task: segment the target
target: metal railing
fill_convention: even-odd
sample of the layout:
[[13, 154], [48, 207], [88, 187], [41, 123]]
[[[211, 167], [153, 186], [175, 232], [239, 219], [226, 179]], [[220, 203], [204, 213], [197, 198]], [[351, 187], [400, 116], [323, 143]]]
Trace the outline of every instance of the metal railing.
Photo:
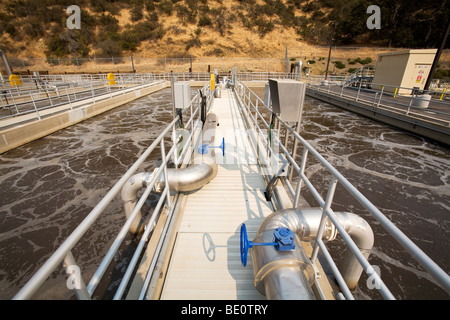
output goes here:
[[[366, 83], [358, 82], [354, 88], [341, 81], [334, 81], [324, 82], [317, 79], [313, 82], [308, 82], [309, 88], [321, 92], [338, 97], [365, 104], [370, 110], [378, 113], [382, 113], [388, 111], [390, 115], [396, 117], [392, 114], [397, 114], [408, 117], [412, 122], [416, 119], [446, 127], [450, 127], [450, 94], [443, 89], [439, 91], [435, 90], [429, 90], [425, 91], [414, 88], [398, 87], [383, 84], [371, 83], [368, 88]], [[429, 100], [424, 100], [424, 94], [430, 95]], [[427, 103], [425, 107], [420, 107], [423, 102]], [[400, 90], [404, 93], [399, 94]]]
[[[267, 117], [274, 117], [278, 123], [274, 126], [279, 131], [272, 131], [271, 136], [275, 144], [279, 146], [281, 151], [279, 155], [287, 167], [287, 174], [283, 178], [288, 194], [292, 197], [294, 207], [296, 207], [300, 198], [303, 183], [312, 194], [322, 210], [322, 219], [311, 257], [311, 262], [315, 265], [319, 251], [322, 252], [340, 286], [346, 299], [354, 299], [331, 255], [322, 239], [326, 219], [330, 219], [367, 274], [374, 282], [376, 287], [385, 299], [394, 299], [394, 297], [375, 270], [358, 248], [344, 228], [339, 222], [334, 212], [331, 208], [336, 188], [338, 184], [342, 185], [352, 197], [360, 203], [406, 251], [420, 263], [449, 294], [450, 292], [450, 277], [400, 230], [342, 175], [321, 155], [290, 126], [277, 115], [272, 112], [258, 96], [241, 81], [237, 81], [236, 91], [241, 107], [245, 114], [250, 127], [255, 129], [257, 135], [263, 137], [265, 132], [270, 132], [272, 128]], [[313, 156], [319, 164], [330, 173], [331, 177], [325, 199], [320, 194], [304, 172], [309, 154]], [[272, 147], [270, 142], [265, 139], [261, 139], [264, 148], [272, 155], [278, 154]], [[298, 145], [303, 149], [300, 164], [295, 161]], [[292, 152], [288, 151], [288, 143], [292, 139]], [[259, 160], [267, 163], [266, 159]], [[285, 133], [282, 138], [281, 131]]]
[[[107, 207], [120, 192], [124, 185], [159, 146], [162, 162], [158, 167], [132, 212], [119, 232], [105, 256], [86, 286], [80, 273], [77, 284], [74, 289], [78, 299], [91, 299], [96, 289], [129, 231], [131, 225], [161, 175], [166, 175], [169, 159], [174, 156], [182, 160], [198, 141], [194, 141], [194, 133], [198, 127], [202, 127], [200, 107], [201, 96], [199, 92], [192, 99], [188, 108], [184, 109], [182, 113], [189, 117], [183, 127], [190, 130], [190, 135], [184, 138], [182, 152], [178, 154], [181, 137], [177, 138], [176, 131], [179, 127], [179, 117], [174, 115], [174, 119], [136, 161], [70, 235], [26, 284], [12, 299], [30, 299], [33, 295], [42, 285], [53, 271], [64, 261], [64, 265], [68, 274], [72, 274], [73, 269], [79, 268], [75, 259], [72, 254], [73, 249], [84, 235], [104, 212]], [[144, 248], [149, 239], [150, 232], [154, 229], [155, 223], [160, 216], [162, 209], [166, 208], [164, 214], [168, 215], [166, 227], [174, 208], [168, 183], [161, 192], [160, 198], [146, 226], [142, 236], [113, 299], [121, 299]], [[212, 96], [209, 84], [201, 89], [202, 94], [207, 97], [207, 110], [212, 100]], [[151, 276], [159, 252], [156, 251], [147, 274]], [[167, 136], [174, 141], [169, 151], [165, 152], [165, 143]], [[161, 249], [160, 244], [157, 250]], [[146, 290], [145, 285], [142, 291]]]
[[0, 88], [0, 120], [32, 113], [36, 112], [36, 118], [41, 119], [39, 111], [65, 105], [70, 107], [84, 105], [79, 103], [82, 99], [87, 103], [104, 98], [112, 97], [120, 93], [123, 94], [135, 90], [139, 90], [140, 86], [157, 84], [161, 81], [168, 81], [175, 76], [181, 81], [197, 81], [206, 82], [210, 80], [210, 73], [204, 72], [202, 73], [147, 73], [143, 74], [127, 73], [121, 73], [115, 74], [115, 85], [108, 85], [107, 74], [76, 74], [28, 76], [21, 76], [22, 85], [18, 86], [11, 86], [7, 80]]
[[[123, 84], [109, 85], [104, 82], [100, 84], [93, 82], [68, 86], [61, 88], [54, 87], [37, 90], [24, 90], [17, 92], [6, 94], [0, 94], [0, 99], [3, 103], [0, 106], [0, 120], [31, 114], [35, 112], [35, 118], [40, 119], [43, 111], [67, 105], [67, 109], [72, 109], [91, 103], [95, 103], [105, 99], [109, 99], [148, 87], [157, 85], [165, 81], [163, 80], [150, 80], [146, 83], [140, 84]], [[56, 113], [59, 110], [54, 109]], [[29, 117], [25, 120], [30, 120]]]

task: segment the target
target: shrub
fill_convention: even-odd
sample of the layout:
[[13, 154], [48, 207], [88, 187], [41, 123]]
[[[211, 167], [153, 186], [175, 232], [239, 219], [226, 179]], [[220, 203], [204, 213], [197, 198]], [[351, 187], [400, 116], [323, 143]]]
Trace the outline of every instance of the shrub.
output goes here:
[[199, 27], [210, 26], [212, 25], [212, 22], [209, 16], [205, 14], [206, 15], [202, 15], [199, 19], [198, 24]]
[[122, 55], [122, 51], [119, 45], [116, 41], [109, 39], [104, 40], [99, 43], [98, 42], [98, 47], [101, 51], [100, 52], [99, 57], [119, 57]]
[[340, 61], [334, 61], [334, 66], [335, 64], [336, 68], [340, 69], [344, 69], [345, 68], [345, 64]]
[[354, 61], [364, 65], [368, 64], [372, 62], [372, 58], [368, 57], [364, 59], [362, 59], [358, 57], [358, 59], [357, 57]]

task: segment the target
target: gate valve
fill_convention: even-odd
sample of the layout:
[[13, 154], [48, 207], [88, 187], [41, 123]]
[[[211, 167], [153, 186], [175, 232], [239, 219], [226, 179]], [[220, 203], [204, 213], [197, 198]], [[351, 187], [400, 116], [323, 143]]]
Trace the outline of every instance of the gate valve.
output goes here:
[[223, 137], [221, 145], [217, 146], [209, 146], [205, 144], [201, 144], [198, 148], [198, 152], [201, 154], [205, 154], [208, 153], [208, 149], [211, 148], [217, 148], [222, 149], [222, 153], [224, 157], [225, 147], [225, 142]]
[[274, 242], [255, 243], [248, 240], [247, 232], [245, 223], [242, 223], [240, 231], [240, 246], [241, 264], [245, 267], [247, 263], [248, 250], [254, 246], [273, 246], [279, 251], [294, 251], [295, 247], [294, 237], [295, 238], [294, 232], [287, 228], [283, 227], [276, 228], [274, 231]]

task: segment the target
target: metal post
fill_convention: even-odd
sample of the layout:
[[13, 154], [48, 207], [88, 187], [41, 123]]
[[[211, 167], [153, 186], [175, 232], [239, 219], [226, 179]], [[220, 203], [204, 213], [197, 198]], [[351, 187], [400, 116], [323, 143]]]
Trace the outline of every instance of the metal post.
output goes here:
[[39, 120], [41, 120], [41, 118], [36, 105], [35, 101], [33, 97], [33, 95], [30, 91], [30, 94], [34, 107], [36, 111], [36, 113], [38, 117]]
[[384, 86], [382, 86], [382, 87], [379, 98], [377, 105], [377, 109], [380, 105], [381, 100], [384, 90]]
[[[323, 232], [325, 228], [326, 222], [328, 219], [328, 215], [327, 217], [326, 211], [330, 209], [331, 205], [333, 199], [337, 184], [337, 179], [333, 176], [332, 175], [331, 179], [326, 199], [323, 207], [322, 208], [322, 216], [320, 224], [317, 235], [316, 239], [322, 239]], [[314, 264], [317, 258], [319, 247], [318, 243], [316, 243], [314, 247], [313, 252], [311, 258], [311, 262]]]
[[447, 26], [446, 31], [442, 40], [442, 42], [435, 56], [431, 69], [424, 87], [424, 91], [430, 90], [429, 89], [430, 85], [439, 61], [442, 52], [445, 46], [450, 29], [450, 18], [447, 22]]
[[285, 59], [286, 69], [286, 74], [289, 73], [289, 65], [288, 50], [288, 46], [286, 45]]
[[69, 277], [68, 282], [74, 278], [75, 283], [72, 283], [73, 286], [78, 299], [81, 300], [92, 300], [88, 292], [84, 281], [79, 270], [80, 270], [75, 260], [71, 251], [69, 251], [66, 256], [64, 260], [64, 266], [66, 269], [66, 273], [70, 274], [70, 279]]
[[360, 100], [359, 99], [360, 92], [362, 83], [360, 80], [358, 92], [357, 94], [356, 101]]
[[172, 103], [172, 109], [173, 119], [175, 119], [177, 117], [175, 103], [175, 98], [174, 85], [176, 81], [177, 83], [177, 78], [176, 76], [172, 76], [171, 79], [171, 85]]
[[0, 55], [3, 61], [4, 66], [8, 75], [11, 75], [12, 74], [12, 70], [10, 66], [6, 56], [4, 52], [1, 49], [0, 51]]
[[308, 153], [308, 149], [306, 148], [304, 148], [301, 162], [300, 169], [295, 197], [294, 202], [294, 207], [297, 207], [300, 196], [300, 194], [302, 183], [303, 180], [301, 176], [304, 174], [304, 170], [305, 170]]
[[169, 181], [167, 171], [166, 155], [165, 152], [164, 138], [160, 141], [161, 151], [162, 162], [164, 166], [163, 170], [164, 172], [164, 177], [166, 182], [165, 184], [165, 188], [167, 188], [167, 204], [166, 208], [168, 209], [167, 212], [169, 212], [171, 207], [170, 190], [169, 184], [168, 181]]
[[72, 101], [71, 103], [69, 92], [68, 94], [68, 89], [66, 86], [66, 94], [68, 98], [69, 103], [71, 107], [71, 110], [73, 110]]
[[327, 65], [326, 67], [325, 78], [324, 80], [327, 80], [328, 73], [330, 60], [332, 47], [333, 39], [331, 39], [329, 50]]
[[372, 110], [374, 110], [375, 101], [378, 95], [378, 92], [375, 92], [375, 93], [372, 105]]

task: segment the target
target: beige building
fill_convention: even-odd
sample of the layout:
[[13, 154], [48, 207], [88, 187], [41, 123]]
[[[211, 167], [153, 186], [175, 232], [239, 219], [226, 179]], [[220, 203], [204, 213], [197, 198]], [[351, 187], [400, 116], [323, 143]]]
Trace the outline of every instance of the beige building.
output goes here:
[[428, 76], [430, 72], [437, 49], [414, 49], [392, 53], [387, 53], [379, 54], [376, 66], [372, 88], [378, 88], [378, 84], [384, 84], [384, 92], [390, 92], [400, 94], [411, 94], [411, 90], [406, 88], [415, 88], [423, 89], [425, 85]]

